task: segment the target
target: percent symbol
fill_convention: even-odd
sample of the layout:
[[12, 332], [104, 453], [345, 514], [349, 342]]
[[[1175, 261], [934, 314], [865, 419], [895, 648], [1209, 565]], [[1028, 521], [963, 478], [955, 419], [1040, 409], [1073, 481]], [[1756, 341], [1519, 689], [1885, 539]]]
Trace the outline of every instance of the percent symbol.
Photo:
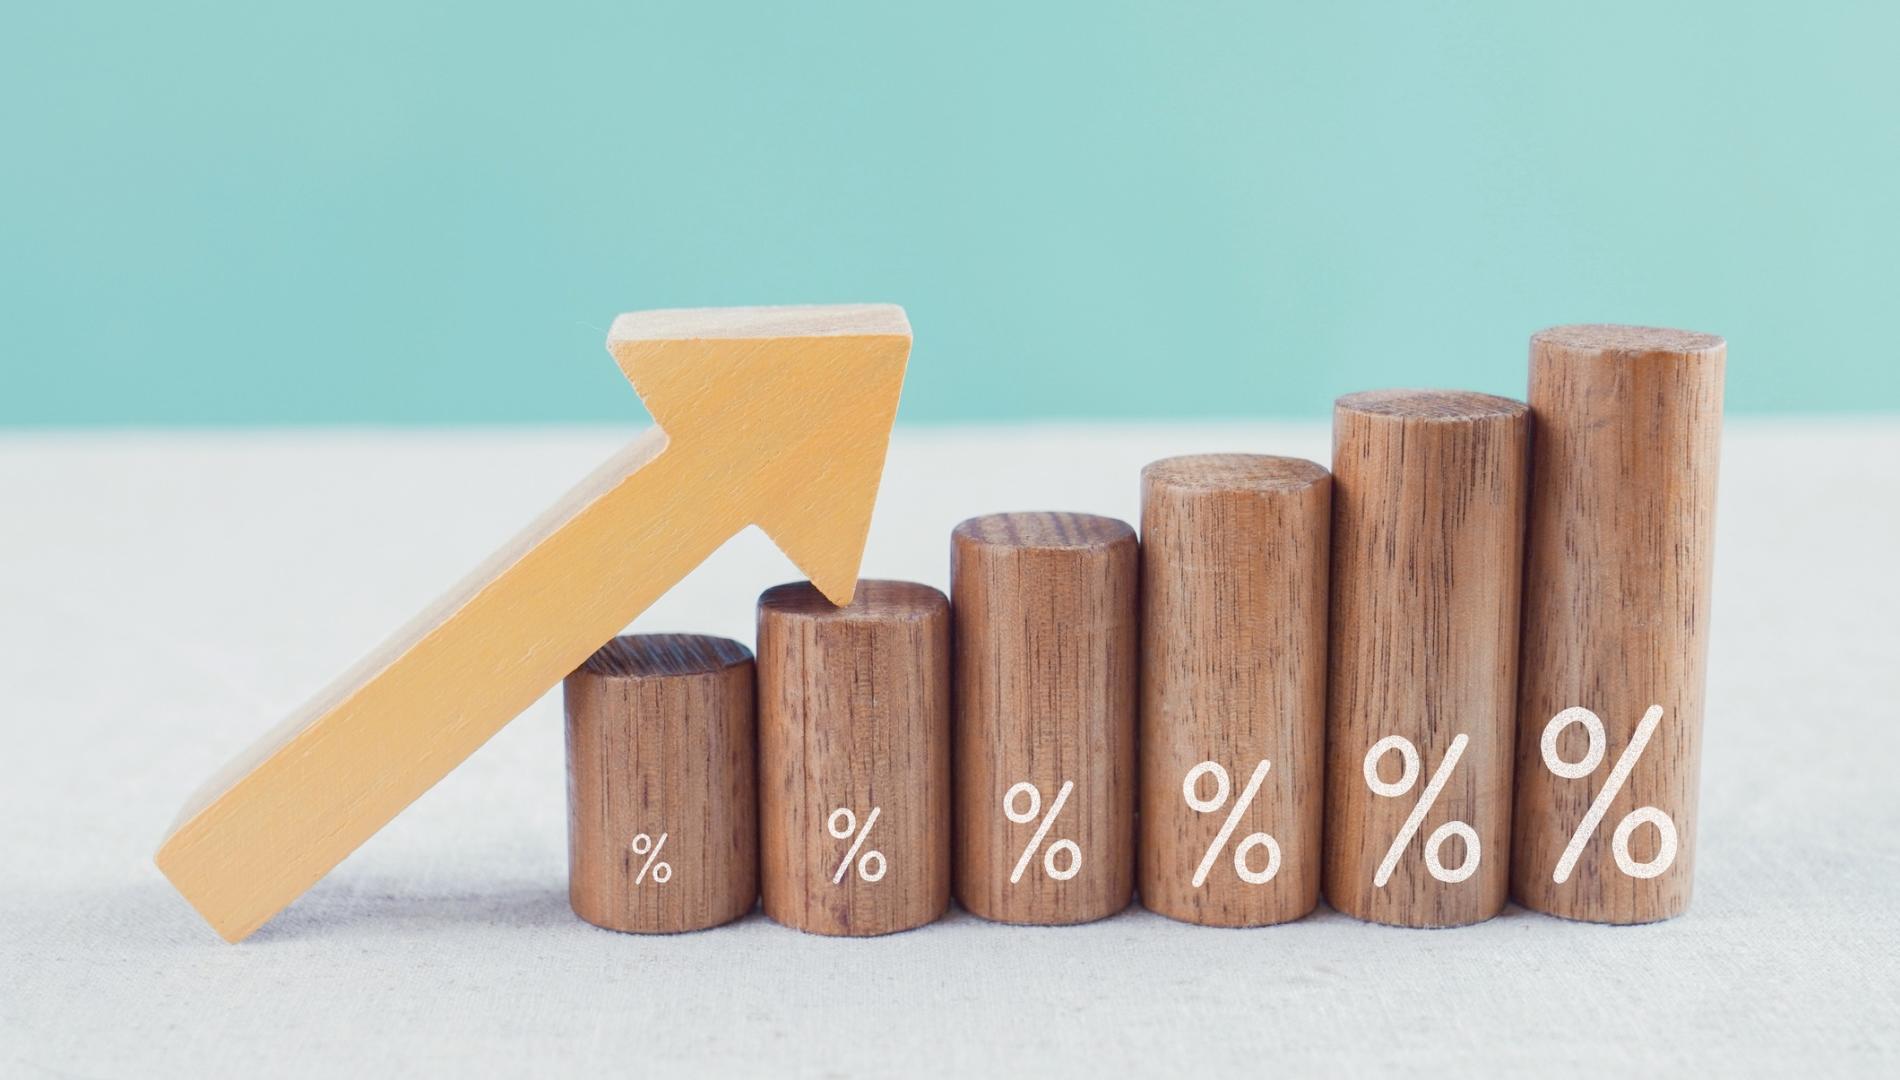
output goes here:
[[[1255, 885], [1264, 884], [1273, 879], [1281, 865], [1281, 850], [1273, 837], [1265, 832], [1254, 832], [1241, 839], [1233, 850], [1232, 859], [1236, 874], [1244, 882]], [[1209, 759], [1195, 766], [1187, 772], [1182, 785], [1184, 800], [1191, 809], [1199, 813], [1214, 813], [1227, 804], [1231, 788], [1229, 773], [1219, 764]], [[1270, 760], [1262, 759], [1255, 768], [1245, 787], [1206, 851], [1191, 879], [1195, 889], [1203, 886], [1214, 863], [1252, 804], [1270, 768]], [[1247, 855], [1255, 847], [1263, 847], [1268, 854], [1264, 870], [1253, 871], [1248, 864]], [[1203, 799], [1198, 795], [1198, 784], [1203, 776], [1213, 776], [1217, 789], [1212, 797]]]
[[[1409, 739], [1393, 734], [1374, 743], [1365, 756], [1362, 770], [1369, 789], [1382, 797], [1406, 796], [1416, 784], [1422, 767], [1418, 749]], [[1451, 885], [1466, 880], [1478, 870], [1481, 854], [1479, 836], [1467, 822], [1451, 821], [1436, 828], [1424, 844], [1424, 860], [1431, 877]], [[1465, 733], [1456, 735], [1418, 800], [1391, 843], [1374, 876], [1374, 886], [1382, 888], [1388, 883], [1404, 850], [1419, 831], [1423, 821], [1442, 792], [1470, 740]], [[1447, 869], [1440, 857], [1441, 846], [1454, 835], [1464, 839], [1466, 853], [1460, 866]], [[1402, 756], [1402, 774], [1396, 782], [1385, 782], [1378, 776], [1378, 764], [1385, 754], [1394, 750]]]
[[[1623, 817], [1612, 835], [1612, 851], [1618, 867], [1631, 878], [1646, 879], [1661, 875], [1672, 865], [1678, 849], [1678, 834], [1672, 819], [1657, 806], [1642, 806]], [[1580, 779], [1594, 772], [1605, 756], [1607, 740], [1602, 720], [1588, 708], [1570, 707], [1556, 714], [1545, 728], [1541, 740], [1542, 759], [1550, 772], [1563, 779]], [[1645, 713], [1606, 781], [1573, 833], [1554, 870], [1552, 881], [1560, 885], [1568, 879], [1587, 841], [1594, 835], [1609, 807], [1620, 792], [1659, 725], [1664, 711], [1661, 705], [1652, 705]], [[1558, 740], [1570, 724], [1582, 724], [1588, 734], [1588, 748], [1583, 758], [1574, 762], [1565, 761], [1559, 753]], [[1660, 850], [1648, 861], [1635, 861], [1628, 846], [1635, 829], [1644, 822], [1656, 827]]]
[[840, 884], [855, 858], [859, 878], [868, 883], [876, 883], [884, 877], [888, 867], [884, 854], [877, 850], [867, 851], [860, 858], [859, 853], [881, 813], [881, 807], [873, 806], [859, 831], [856, 815], [847, 807], [836, 807], [827, 820], [827, 831], [835, 839], [855, 838], [833, 876], [833, 884]]
[[668, 838], [668, 833], [662, 832], [656, 841], [647, 833], [636, 834], [629, 846], [633, 854], [647, 857], [645, 863], [636, 875], [635, 884], [642, 883], [651, 869], [653, 881], [657, 884], [664, 884], [669, 881], [672, 875], [672, 869], [669, 863], [659, 860], [659, 855]]
[[[1065, 779], [1029, 843], [1016, 863], [1009, 879], [1012, 885], [1019, 882], [1035, 853], [1042, 845], [1073, 789], [1074, 783]], [[1042, 809], [1042, 796], [1038, 788], [1030, 781], [1022, 781], [1009, 788], [1003, 799], [1004, 812], [1010, 821], [1017, 824], [1025, 824], [1036, 820]], [[1074, 840], [1063, 839], [1050, 844], [1044, 851], [1043, 865], [1047, 876], [1057, 881], [1068, 881], [1079, 873], [1082, 862], [1081, 850]], [[1067, 852], [1067, 866], [1058, 868], [1057, 852]], [[1027, 796], [1027, 808], [1017, 810], [1018, 799]]]

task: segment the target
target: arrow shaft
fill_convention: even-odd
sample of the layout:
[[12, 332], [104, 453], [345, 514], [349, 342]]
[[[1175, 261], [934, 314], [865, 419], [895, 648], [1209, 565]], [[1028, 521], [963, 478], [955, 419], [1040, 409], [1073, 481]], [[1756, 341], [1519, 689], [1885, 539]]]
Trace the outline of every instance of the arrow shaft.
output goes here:
[[217, 924], [227, 938], [243, 937], [297, 896], [581, 663], [747, 522], [736, 497], [682, 506], [681, 493], [696, 490], [689, 480], [718, 464], [674, 445], [655, 427], [592, 473], [530, 527], [403, 630], [215, 778], [200, 794], [160, 853], [160, 865], [184, 895], [210, 917], [199, 896], [213, 874], [241, 866], [248, 888], [239, 911]]

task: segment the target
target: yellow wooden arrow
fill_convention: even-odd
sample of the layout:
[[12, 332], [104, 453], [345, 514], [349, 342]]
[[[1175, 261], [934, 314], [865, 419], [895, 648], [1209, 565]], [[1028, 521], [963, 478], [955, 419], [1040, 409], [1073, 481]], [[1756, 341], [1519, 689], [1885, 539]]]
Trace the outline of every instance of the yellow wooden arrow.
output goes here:
[[188, 804], [155, 858], [160, 869], [222, 937], [240, 941], [290, 903], [749, 523], [761, 526], [835, 604], [850, 602], [911, 344], [904, 310], [891, 304], [850, 306], [652, 311], [619, 316], [607, 345], [659, 424], [604, 464], [433, 606], [217, 775]]

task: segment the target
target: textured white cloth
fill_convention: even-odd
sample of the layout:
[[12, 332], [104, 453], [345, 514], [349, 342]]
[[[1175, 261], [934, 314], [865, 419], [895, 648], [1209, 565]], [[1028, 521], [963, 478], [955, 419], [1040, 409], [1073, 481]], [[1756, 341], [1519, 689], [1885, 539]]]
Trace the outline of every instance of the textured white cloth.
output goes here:
[[[1900, 1067], [1900, 767], [1898, 763], [1900, 422], [1731, 422], [1724, 458], [1697, 898], [1683, 919], [1634, 929], [1572, 924], [1516, 909], [1473, 929], [1413, 932], [1361, 924], [1325, 910], [1298, 924], [1244, 932], [1186, 927], [1138, 911], [1079, 929], [990, 926], [962, 913], [914, 933], [863, 942], [806, 937], [754, 916], [730, 928], [666, 939], [617, 935], [578, 922], [565, 906], [564, 797], [558, 695], [545, 698], [250, 942], [224, 945], [167, 886], [149, 859], [181, 800], [214, 768], [426, 603], [628, 435], [605, 431], [0, 436], [0, 1075], [105, 1076], [673, 1073], [1070, 1076], [1120, 1071], [1438, 1073], [1475, 1069], [1590, 1074], [1682, 1068], [1736, 1075], [1877, 1073]], [[1222, 448], [1327, 457], [1321, 426], [1095, 426], [899, 430], [868, 554], [866, 573], [945, 584], [949, 527], [972, 513], [1038, 507], [1135, 515], [1138, 466], [1166, 454]], [[715, 632], [750, 642], [755, 594], [794, 571], [756, 531], [738, 538], [641, 620], [638, 628]]]

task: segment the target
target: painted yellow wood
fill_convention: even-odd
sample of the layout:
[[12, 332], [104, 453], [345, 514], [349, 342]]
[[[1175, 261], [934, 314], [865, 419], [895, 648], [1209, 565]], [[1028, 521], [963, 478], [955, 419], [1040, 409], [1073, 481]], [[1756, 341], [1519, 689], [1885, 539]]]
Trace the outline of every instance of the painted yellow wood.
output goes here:
[[852, 596], [911, 343], [907, 317], [896, 305], [674, 310], [622, 314], [610, 329], [607, 346], [659, 424], [610, 459], [440, 600], [212, 779], [188, 804], [155, 860], [173, 884], [227, 941], [243, 939], [291, 902], [552, 686], [558, 683], [731, 536], [750, 524], [760, 525], [828, 598], [844, 605]]

